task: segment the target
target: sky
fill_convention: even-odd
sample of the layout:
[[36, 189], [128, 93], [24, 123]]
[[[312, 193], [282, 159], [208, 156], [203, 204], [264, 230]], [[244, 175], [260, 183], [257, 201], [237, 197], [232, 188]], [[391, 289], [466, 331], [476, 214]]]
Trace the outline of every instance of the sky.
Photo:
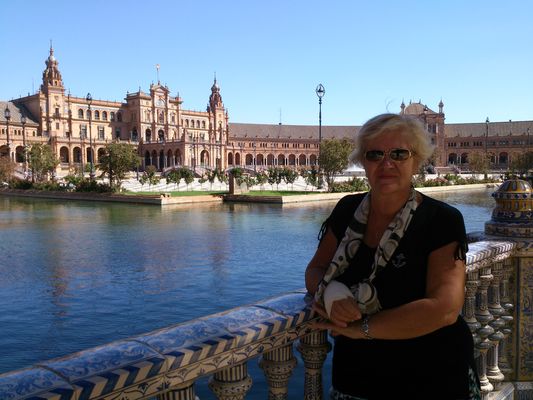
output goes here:
[[447, 0], [348, 0], [344, 1], [288, 0], [183, 1], [179, 0], [93, 0], [84, 2], [68, 0], [0, 0], [0, 100], [10, 100], [39, 90], [51, 39], [65, 86], [73, 96], [84, 97], [89, 91], [95, 99], [122, 101], [128, 92], [145, 91], [159, 79], [156, 64], [160, 64], [159, 81], [170, 89], [172, 95], [181, 95], [184, 109], [205, 111], [215, 75], [231, 122], [300, 125], [317, 125], [319, 106], [315, 88], [321, 82], [326, 90], [322, 105], [322, 125], [360, 125], [373, 116], [385, 112], [399, 112], [401, 102], [421, 102], [436, 111], [442, 99], [447, 123], [484, 122], [488, 116], [491, 122], [533, 120], [533, 2], [526, 0]]

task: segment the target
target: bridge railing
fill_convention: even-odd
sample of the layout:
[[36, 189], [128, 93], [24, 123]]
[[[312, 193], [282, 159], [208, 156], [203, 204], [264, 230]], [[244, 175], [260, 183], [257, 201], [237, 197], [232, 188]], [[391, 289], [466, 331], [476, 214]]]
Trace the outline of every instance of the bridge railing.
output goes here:
[[[312, 317], [309, 307], [309, 300], [304, 291], [295, 291], [251, 305], [208, 316], [70, 355], [62, 358], [41, 362], [29, 368], [0, 375], [0, 399], [5, 400], [19, 399], [90, 400], [131, 400], [135, 399], [182, 400], [196, 399], [195, 384], [201, 377], [210, 376], [208, 386], [218, 399], [243, 399], [253, 384], [247, 366], [248, 361], [259, 358], [268, 386], [268, 399], [289, 399], [289, 381], [296, 364], [295, 348], [300, 352], [304, 366], [305, 382], [303, 388], [290, 386], [291, 398], [323, 399], [322, 369], [331, 346], [328, 341], [327, 332], [314, 330], [308, 326]], [[466, 297], [463, 314], [473, 334], [484, 399], [495, 396], [502, 387], [502, 382], [512, 376], [513, 355], [511, 343], [514, 332], [512, 317], [515, 291], [511, 289], [510, 283], [514, 272], [513, 243], [504, 241], [480, 241], [471, 244], [467, 258]]]

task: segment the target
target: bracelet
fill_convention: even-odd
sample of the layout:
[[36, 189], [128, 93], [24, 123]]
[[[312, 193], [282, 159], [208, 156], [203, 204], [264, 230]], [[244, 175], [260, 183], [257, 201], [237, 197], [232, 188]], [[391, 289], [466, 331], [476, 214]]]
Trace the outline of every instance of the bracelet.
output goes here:
[[362, 320], [361, 326], [361, 330], [363, 334], [365, 339], [370, 340], [374, 339], [373, 338], [369, 333], [369, 321], [370, 317], [369, 315], [365, 315]]

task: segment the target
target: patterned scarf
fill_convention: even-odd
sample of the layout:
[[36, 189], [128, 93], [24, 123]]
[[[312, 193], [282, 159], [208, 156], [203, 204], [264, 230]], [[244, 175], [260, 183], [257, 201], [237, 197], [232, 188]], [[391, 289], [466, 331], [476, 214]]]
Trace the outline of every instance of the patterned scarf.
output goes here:
[[[363, 281], [354, 285], [350, 289], [358, 303], [361, 313], [366, 314], [374, 314], [381, 309], [376, 289], [372, 282], [380, 271], [384, 269], [398, 246], [410, 223], [418, 204], [417, 199], [417, 193], [412, 187], [409, 199], [399, 211], [388, 226], [380, 240], [369, 277]], [[371, 192], [368, 192], [357, 208], [350, 222], [331, 262], [321, 282], [315, 295], [315, 299], [322, 304], [324, 291], [329, 282], [343, 273], [348, 267], [356, 254], [363, 239], [370, 209], [370, 200]]]

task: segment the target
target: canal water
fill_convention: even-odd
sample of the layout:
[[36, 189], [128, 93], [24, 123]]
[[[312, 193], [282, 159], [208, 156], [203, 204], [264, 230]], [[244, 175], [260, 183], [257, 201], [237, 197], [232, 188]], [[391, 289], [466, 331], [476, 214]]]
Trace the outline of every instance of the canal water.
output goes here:
[[[29, 366], [34, 363], [228, 309], [303, 287], [304, 270], [317, 245], [317, 232], [336, 202], [328, 202], [288, 205], [228, 204], [159, 207], [140, 205], [95, 203], [0, 197], [0, 373]], [[490, 189], [432, 195], [457, 207], [464, 215], [468, 232], [482, 230], [495, 204]]]

